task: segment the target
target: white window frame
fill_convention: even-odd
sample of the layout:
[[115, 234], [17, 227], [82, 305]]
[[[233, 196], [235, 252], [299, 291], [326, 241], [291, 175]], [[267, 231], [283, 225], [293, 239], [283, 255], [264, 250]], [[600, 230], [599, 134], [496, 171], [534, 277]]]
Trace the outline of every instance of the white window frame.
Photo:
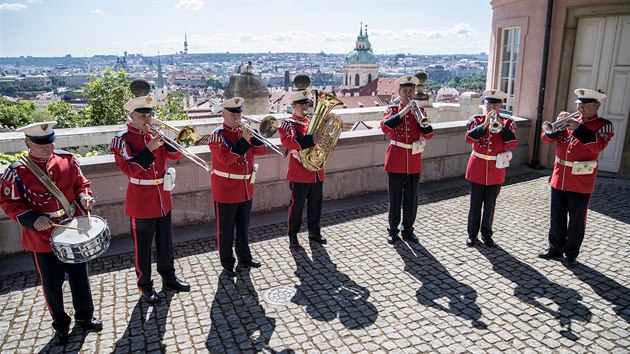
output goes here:
[[[498, 88], [503, 91], [508, 95], [507, 101], [504, 106], [505, 111], [512, 112], [514, 109], [515, 96], [516, 81], [518, 78], [517, 73], [521, 72], [519, 65], [519, 58], [522, 48], [520, 48], [521, 42], [521, 26], [513, 26], [511, 27], [506, 27], [501, 29], [500, 55], [498, 75]], [[504, 72], [504, 67], [507, 63], [507, 73]], [[506, 54], [509, 54], [509, 58], [505, 58]]]

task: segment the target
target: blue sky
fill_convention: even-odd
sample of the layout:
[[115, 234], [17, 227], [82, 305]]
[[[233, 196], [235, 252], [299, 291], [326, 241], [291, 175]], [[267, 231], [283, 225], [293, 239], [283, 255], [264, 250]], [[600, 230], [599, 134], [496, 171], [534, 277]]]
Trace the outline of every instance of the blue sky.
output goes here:
[[0, 56], [90, 56], [98, 54], [136, 53], [146, 55], [171, 54], [183, 49], [184, 32], [188, 35], [189, 53], [240, 52], [323, 52], [344, 54], [352, 51], [361, 22], [368, 25], [368, 34], [375, 54], [443, 54], [488, 52], [492, 14], [489, 0], [298, 0], [205, 0], [127, 0], [92, 1], [88, 0], [0, 0]]

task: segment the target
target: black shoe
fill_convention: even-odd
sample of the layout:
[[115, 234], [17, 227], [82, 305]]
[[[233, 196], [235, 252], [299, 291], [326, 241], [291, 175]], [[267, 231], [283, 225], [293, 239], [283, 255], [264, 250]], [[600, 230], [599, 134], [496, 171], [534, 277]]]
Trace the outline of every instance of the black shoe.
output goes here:
[[174, 290], [178, 292], [189, 292], [190, 290], [190, 284], [182, 280], [175, 276], [172, 280], [164, 281], [163, 285], [165, 288]]
[[68, 340], [68, 331], [58, 330], [56, 330], [55, 334], [52, 340], [55, 345], [63, 345], [67, 344]]
[[484, 243], [486, 246], [491, 247], [495, 247], [496, 245], [496, 244], [491, 237], [483, 237]]
[[294, 247], [296, 248], [300, 247], [297, 236], [296, 235], [294, 236], [289, 236], [289, 241], [290, 247]]
[[93, 317], [89, 320], [76, 320], [75, 323], [78, 326], [86, 330], [91, 331], [95, 331], [97, 332], [102, 330], [103, 328], [102, 322], [98, 319], [97, 319]]
[[568, 266], [571, 267], [576, 266], [578, 263], [576, 258], [574, 257], [567, 257], [566, 261]]
[[238, 265], [239, 266], [243, 267], [260, 268], [262, 264], [257, 260], [253, 258], [249, 261], [240, 261]]
[[230, 269], [224, 268], [224, 271], [227, 277], [228, 276], [230, 278], [235, 278], [236, 276], [236, 272], [234, 270]]
[[309, 239], [313, 241], [323, 245], [327, 243], [327, 239], [322, 236], [318, 234], [318, 235], [313, 234], [309, 234]]
[[555, 252], [550, 249], [547, 249], [547, 250], [538, 254], [538, 257], [544, 259], [558, 259], [563, 257], [563, 256], [562, 252]]
[[387, 241], [389, 244], [393, 244], [399, 239], [398, 235], [388, 235], [387, 240]]
[[477, 238], [468, 237], [466, 241], [466, 245], [469, 247], [474, 247], [477, 241]]
[[155, 305], [161, 302], [161, 298], [157, 292], [152, 288], [150, 289], [142, 292], [142, 297], [151, 305]]
[[417, 243], [419, 242], [418, 237], [413, 233], [409, 233], [411, 234], [402, 234], [402, 237], [403, 239], [413, 243]]

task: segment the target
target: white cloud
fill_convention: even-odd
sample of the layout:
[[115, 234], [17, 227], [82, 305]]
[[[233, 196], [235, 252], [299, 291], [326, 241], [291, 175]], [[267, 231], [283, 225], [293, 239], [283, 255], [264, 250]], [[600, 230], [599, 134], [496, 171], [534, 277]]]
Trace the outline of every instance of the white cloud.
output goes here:
[[192, 10], [198, 10], [204, 7], [205, 5], [205, 1], [203, 0], [181, 0], [176, 4], [175, 8], [180, 8]]
[[458, 23], [453, 26], [449, 31], [450, 33], [460, 35], [465, 35], [474, 33], [477, 31], [465, 23]]
[[255, 36], [251, 34], [247, 33], [243, 34], [242, 33], [239, 37], [239, 41], [244, 42], [255, 42], [259, 40], [260, 39], [255, 38]]
[[90, 10], [89, 12], [96, 15], [100, 15], [104, 14], [102, 10], [98, 9], [93, 9], [95, 10]]
[[12, 11], [18, 11], [26, 9], [27, 7], [26, 5], [18, 3], [2, 3], [4, 4], [0, 4], [0, 12], [1, 10]]

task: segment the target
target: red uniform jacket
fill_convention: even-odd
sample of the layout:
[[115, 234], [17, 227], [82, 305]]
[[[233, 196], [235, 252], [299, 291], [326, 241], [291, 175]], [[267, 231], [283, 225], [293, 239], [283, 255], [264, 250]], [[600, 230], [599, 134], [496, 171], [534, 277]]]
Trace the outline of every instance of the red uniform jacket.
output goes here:
[[[577, 118], [582, 123], [575, 131], [567, 130], [548, 135], [542, 132], [542, 141], [550, 144], [557, 141], [556, 153], [556, 157], [569, 162], [584, 161], [593, 161], [598, 160], [600, 152], [605, 149], [614, 134], [614, 128], [612, 123], [605, 119], [596, 117], [587, 119]], [[550, 183], [552, 187], [561, 190], [589, 194], [593, 192], [598, 169], [596, 168], [592, 174], [576, 175], [572, 174], [572, 168], [555, 162], [554, 169]]]
[[289, 156], [289, 161], [286, 179], [291, 182], [304, 183], [314, 183], [325, 180], [325, 173], [324, 169], [313, 172], [309, 171], [302, 165], [299, 150], [306, 149], [315, 146], [312, 135], [306, 135], [310, 119], [309, 117], [299, 117], [294, 114], [290, 119], [284, 119], [279, 128], [281, 142], [285, 149], [285, 154]]
[[[166, 144], [151, 152], [146, 146], [153, 137], [152, 133], [140, 131], [131, 124], [127, 124], [127, 129], [117, 134], [113, 139], [110, 145], [110, 150], [114, 153], [116, 166], [128, 177], [145, 180], [153, 180], [163, 178], [166, 172], [166, 161], [182, 159], [183, 155], [178, 151], [171, 152], [167, 151]], [[151, 185], [139, 185], [128, 182], [125, 205], [125, 215], [135, 218], [145, 219], [161, 217], [167, 214], [172, 208], [171, 192], [163, 190], [163, 184]]]
[[225, 173], [240, 175], [248, 175], [252, 173], [254, 169], [254, 155], [264, 155], [266, 152], [266, 146], [260, 141], [253, 136], [251, 140], [251, 144], [243, 138], [241, 130], [232, 128], [224, 124], [223, 126], [216, 129], [210, 136], [209, 143], [212, 159], [212, 166], [214, 170], [211, 176], [212, 196], [215, 202], [224, 203], [237, 203], [252, 200], [254, 195], [254, 184], [248, 179], [237, 179], [220, 176], [214, 173], [214, 171], [218, 171]]
[[[384, 118], [380, 125], [383, 133], [390, 135], [391, 140], [406, 144], [411, 144], [421, 138], [430, 139], [433, 137], [433, 128], [430, 126], [426, 128], [421, 128], [418, 123], [413, 113], [409, 112], [402, 117], [397, 113], [405, 107], [402, 103], [397, 106], [389, 106], [384, 113]], [[416, 174], [421, 173], [422, 169], [421, 162], [421, 153], [416, 154], [412, 154], [412, 150], [389, 144], [386, 154], [384, 169], [389, 172], [397, 173]], [[420, 109], [425, 113], [424, 109]]]
[[[496, 156], [516, 146], [518, 142], [516, 135], [516, 124], [512, 119], [500, 116], [504, 129], [498, 133], [493, 133], [482, 126], [485, 121], [485, 115], [475, 115], [470, 118], [467, 125], [466, 141], [472, 145], [472, 150], [483, 155]], [[471, 154], [468, 163], [465, 178], [470, 181], [478, 184], [489, 185], [503, 184], [505, 179], [506, 168], [496, 168], [496, 160], [487, 160]]]
[[[27, 250], [35, 252], [52, 252], [50, 237], [54, 228], [50, 228], [43, 231], [36, 231], [33, 226], [37, 218], [45, 214], [41, 212], [53, 212], [63, 209], [62, 205], [47, 189], [32, 172], [19, 161], [10, 165], [3, 173], [0, 200], [0, 206], [9, 217], [23, 226], [22, 233], [22, 247]], [[75, 204], [75, 216], [84, 214], [75, 202], [81, 199], [86, 193], [91, 195], [90, 182], [82, 173], [78, 161], [71, 153], [56, 149], [52, 156], [46, 160], [39, 159], [29, 156], [55, 183], [71, 204]], [[52, 218], [57, 223], [61, 218]]]

